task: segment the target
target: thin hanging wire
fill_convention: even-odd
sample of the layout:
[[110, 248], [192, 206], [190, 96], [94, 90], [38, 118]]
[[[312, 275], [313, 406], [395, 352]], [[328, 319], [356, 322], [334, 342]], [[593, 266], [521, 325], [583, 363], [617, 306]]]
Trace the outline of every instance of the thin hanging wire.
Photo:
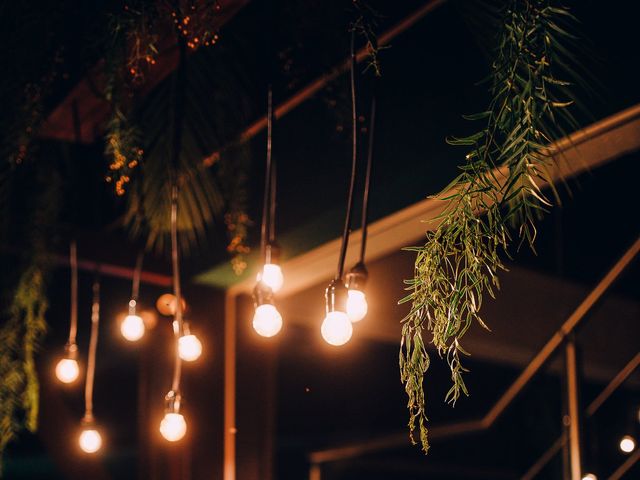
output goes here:
[[352, 109], [352, 160], [350, 184], [348, 193], [347, 208], [337, 271], [336, 279], [341, 279], [344, 274], [344, 267], [347, 248], [349, 240], [353, 202], [353, 198], [355, 182], [357, 162], [357, 112], [356, 97], [355, 74], [356, 64], [355, 41], [355, 27], [351, 32], [351, 38], [350, 51], [351, 55], [350, 70], [351, 97]]
[[93, 284], [93, 300], [91, 318], [91, 330], [86, 379], [85, 388], [85, 420], [89, 421], [93, 421], [93, 394], [96, 358], [99, 330], [100, 306], [100, 282], [97, 276]]
[[71, 283], [71, 304], [70, 325], [68, 341], [68, 345], [76, 345], [77, 329], [77, 324], [78, 320], [77, 315], [78, 277], [77, 254], [77, 245], [75, 240], [70, 243], [70, 257]]
[[133, 273], [132, 288], [131, 298], [129, 304], [129, 315], [135, 315], [139, 294], [141, 275], [143, 264], [144, 254], [142, 250], [137, 257], [135, 268]]
[[174, 294], [176, 305], [175, 309], [174, 334], [176, 346], [176, 354], [173, 379], [172, 384], [172, 390], [178, 393], [180, 385], [182, 361], [180, 357], [178, 348], [179, 344], [179, 338], [182, 336], [184, 329], [182, 313], [182, 301], [180, 283], [179, 252], [178, 243], [177, 221], [178, 207], [178, 187], [174, 184], [172, 188], [171, 203], [171, 238], [173, 281]]
[[274, 157], [272, 160], [272, 166], [270, 196], [270, 203], [269, 226], [269, 242], [273, 244], [275, 241], [275, 225], [277, 185], [277, 162]]
[[262, 221], [261, 228], [261, 251], [264, 263], [268, 262], [267, 255], [267, 245], [269, 237], [269, 227], [270, 223], [269, 219], [272, 208], [270, 202], [272, 197], [271, 188], [273, 183], [272, 174], [272, 141], [273, 119], [273, 100], [272, 87], [270, 83], [268, 88], [267, 123], [267, 148], [266, 157], [265, 180], [263, 203]]
[[368, 154], [364, 188], [363, 192], [362, 215], [361, 219], [362, 237], [360, 255], [360, 262], [364, 264], [366, 249], [368, 226], [368, 215], [369, 195], [372, 171], [373, 156], [374, 136], [376, 106], [375, 83], [374, 86], [374, 92], [371, 101], [370, 118], [369, 131]]

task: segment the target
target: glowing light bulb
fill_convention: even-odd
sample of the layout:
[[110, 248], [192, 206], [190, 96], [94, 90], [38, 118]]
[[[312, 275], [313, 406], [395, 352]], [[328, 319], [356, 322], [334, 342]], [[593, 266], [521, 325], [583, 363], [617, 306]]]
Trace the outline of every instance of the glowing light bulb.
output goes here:
[[353, 332], [353, 328], [350, 320], [346, 313], [338, 311], [334, 311], [332, 312], [328, 312], [321, 326], [321, 332], [322, 336], [326, 342], [337, 347], [343, 345], [349, 341]]
[[595, 474], [591, 473], [586, 473], [582, 478], [582, 480], [597, 480], [597, 476]]
[[62, 383], [68, 384], [74, 382], [78, 378], [79, 374], [79, 367], [77, 361], [74, 359], [66, 358], [62, 358], [58, 363], [55, 370], [56, 376]]
[[102, 438], [99, 432], [93, 428], [89, 428], [82, 431], [79, 437], [79, 444], [81, 449], [86, 453], [95, 453], [101, 448], [102, 444]]
[[171, 442], [176, 442], [183, 438], [186, 433], [187, 427], [184, 417], [178, 413], [166, 413], [160, 425], [159, 431], [165, 439]]
[[258, 334], [265, 337], [271, 337], [277, 334], [281, 330], [283, 323], [282, 317], [274, 305], [268, 304], [264, 304], [257, 307], [253, 319], [253, 327]]
[[128, 315], [122, 322], [120, 328], [122, 334], [125, 339], [132, 342], [138, 341], [141, 337], [142, 338], [145, 332], [145, 325], [143, 320], [140, 316], [136, 315]]
[[354, 289], [348, 290], [347, 309], [347, 314], [351, 322], [357, 322], [363, 319], [366, 315], [368, 310], [368, 306], [365, 294], [362, 291]]
[[275, 294], [278, 291], [282, 288], [284, 281], [283, 274], [280, 265], [268, 263], [264, 265], [262, 272], [258, 274], [257, 280], [262, 282], [266, 285], [270, 287]]
[[619, 446], [620, 450], [625, 453], [630, 453], [634, 451], [636, 447], [636, 443], [634, 438], [633, 437], [629, 435], [624, 435], [620, 441]]
[[187, 334], [189, 335], [184, 335], [179, 338], [178, 343], [179, 355], [182, 360], [187, 361], [193, 361], [197, 360], [200, 356], [202, 352], [202, 344], [196, 336], [192, 334]]

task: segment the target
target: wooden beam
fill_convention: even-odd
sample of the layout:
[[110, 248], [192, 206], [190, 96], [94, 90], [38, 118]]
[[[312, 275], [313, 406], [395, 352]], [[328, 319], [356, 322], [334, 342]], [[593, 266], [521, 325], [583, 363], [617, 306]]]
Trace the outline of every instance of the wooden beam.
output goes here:
[[[593, 124], [558, 141], [550, 147], [557, 161], [557, 167], [551, 171], [551, 180], [556, 181], [562, 178], [569, 178], [593, 169], [622, 156], [640, 149], [640, 104], [639, 104]], [[437, 223], [423, 223], [441, 213], [446, 204], [442, 201], [434, 199], [427, 199], [402, 209], [369, 225], [367, 245], [367, 259], [371, 261], [397, 251], [424, 238], [426, 232], [437, 228]], [[277, 296], [283, 298], [292, 295], [333, 277], [334, 273], [334, 265], [339, 253], [341, 239], [337, 238], [283, 263], [282, 268], [287, 281]], [[361, 229], [351, 233], [349, 251], [347, 255], [347, 264], [356, 263], [361, 241]], [[232, 286], [229, 290], [230, 294], [251, 293], [255, 283], [253, 278], [249, 278]], [[494, 172], [495, 178], [505, 178], [505, 169], [498, 169]]]

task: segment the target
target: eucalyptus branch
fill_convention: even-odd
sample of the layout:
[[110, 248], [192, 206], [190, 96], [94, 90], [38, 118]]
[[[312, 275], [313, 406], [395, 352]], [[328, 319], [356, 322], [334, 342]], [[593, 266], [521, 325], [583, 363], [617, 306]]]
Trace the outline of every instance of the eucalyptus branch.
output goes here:
[[552, 204], [540, 188], [540, 184], [552, 184], [548, 171], [555, 164], [546, 146], [560, 135], [566, 126], [574, 126], [573, 118], [566, 109], [571, 103], [561, 99], [571, 98], [568, 81], [555, 77], [565, 64], [562, 59], [569, 51], [564, 43], [574, 38], [567, 30], [573, 18], [567, 10], [552, 6], [548, 0], [512, 0], [504, 10], [503, 25], [490, 76], [492, 100], [487, 111], [465, 118], [486, 121], [486, 127], [472, 136], [448, 139], [449, 144], [471, 147], [460, 175], [436, 197], [446, 202], [443, 212], [432, 221], [437, 223], [435, 230], [427, 234], [427, 241], [423, 246], [407, 249], [416, 252], [414, 278], [406, 281], [409, 293], [401, 302], [411, 302], [411, 312], [404, 318], [400, 354], [401, 378], [408, 396], [409, 426], [412, 442], [415, 429], [419, 428], [422, 447], [425, 452], [429, 449], [423, 382], [430, 361], [422, 337], [425, 328], [432, 336], [431, 341], [439, 356], [445, 358], [450, 368], [452, 385], [444, 399], [453, 405], [462, 394], [469, 395], [462, 375], [467, 371], [462, 363], [462, 357], [469, 355], [462, 346], [462, 338], [475, 321], [488, 330], [480, 315], [484, 295], [494, 296], [499, 287], [498, 272], [505, 269], [502, 258], [512, 240], [510, 225], [517, 229], [516, 239], [533, 249], [536, 236], [535, 222]]

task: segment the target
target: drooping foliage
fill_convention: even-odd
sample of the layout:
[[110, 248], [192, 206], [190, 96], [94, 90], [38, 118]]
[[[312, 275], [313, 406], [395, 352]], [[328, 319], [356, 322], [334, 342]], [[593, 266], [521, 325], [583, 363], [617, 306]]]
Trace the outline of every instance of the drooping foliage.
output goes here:
[[425, 395], [423, 383], [430, 361], [423, 336], [428, 333], [439, 356], [446, 360], [450, 368], [452, 385], [444, 400], [454, 404], [462, 394], [467, 395], [462, 358], [468, 354], [463, 347], [463, 336], [474, 323], [488, 329], [479, 314], [485, 295], [493, 296], [499, 287], [498, 273], [504, 269], [503, 258], [510, 244], [525, 244], [533, 249], [536, 236], [535, 221], [553, 204], [540, 187], [552, 183], [550, 172], [557, 162], [548, 146], [575, 123], [568, 107], [572, 104], [571, 84], [573, 59], [570, 45], [575, 38], [570, 32], [574, 19], [570, 12], [549, 0], [512, 0], [502, 9], [499, 35], [489, 79], [491, 102], [486, 111], [466, 118], [485, 124], [481, 130], [465, 138], [451, 138], [448, 143], [469, 148], [459, 176], [436, 197], [445, 202], [444, 211], [434, 219], [435, 230], [428, 232], [425, 245], [408, 249], [416, 253], [414, 278], [406, 281], [409, 294], [400, 302], [411, 302], [410, 314], [403, 320], [400, 360], [401, 378], [408, 396], [409, 429], [414, 442], [414, 431], [418, 429], [421, 447], [426, 453], [429, 449]]

